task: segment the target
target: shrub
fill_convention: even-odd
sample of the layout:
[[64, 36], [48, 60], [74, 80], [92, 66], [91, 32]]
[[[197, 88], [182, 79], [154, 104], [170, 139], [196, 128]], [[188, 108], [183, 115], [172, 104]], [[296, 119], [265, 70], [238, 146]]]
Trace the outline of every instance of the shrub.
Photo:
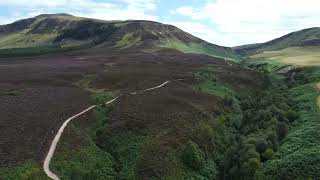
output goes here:
[[263, 139], [258, 139], [256, 142], [256, 148], [257, 152], [262, 153], [268, 148], [268, 146], [267, 142]]
[[276, 149], [278, 146], [278, 141], [277, 136], [275, 132], [270, 132], [267, 137], [267, 140], [269, 144], [271, 144], [274, 149]]
[[282, 122], [278, 124], [277, 130], [277, 134], [280, 141], [288, 134], [288, 125], [284, 122]]
[[248, 166], [249, 170], [254, 171], [258, 169], [261, 165], [260, 161], [259, 160], [255, 158], [252, 158], [248, 160]]
[[205, 166], [200, 172], [200, 174], [208, 179], [218, 179], [219, 172], [217, 168], [217, 166], [214, 161], [210, 159], [211, 160], [208, 160]]
[[248, 149], [248, 151], [246, 153], [246, 157], [245, 155], [246, 159], [252, 159], [253, 158], [261, 160], [260, 159], [260, 154], [257, 152], [256, 151], [254, 148], [252, 148]]
[[271, 148], [267, 148], [263, 154], [262, 152], [262, 155], [263, 159], [268, 160], [270, 160], [274, 158], [275, 157], [275, 153]]
[[182, 159], [185, 164], [189, 167], [195, 170], [199, 170], [203, 168], [205, 163], [204, 156], [203, 152], [201, 150], [197, 144], [191, 141], [189, 141], [186, 146], [183, 152]]
[[228, 106], [232, 106], [233, 102], [233, 96], [231, 95], [225, 95], [223, 99], [224, 104]]
[[290, 110], [286, 112], [286, 116], [289, 121], [292, 122], [298, 118], [299, 116], [299, 115], [296, 111]]
[[44, 177], [41, 177], [41, 170], [39, 168], [35, 167], [33, 168], [31, 168], [27, 170], [22, 174], [21, 175], [21, 180], [40, 180]]
[[261, 164], [259, 160], [255, 158], [252, 158], [250, 159], [244, 163], [243, 164], [241, 168], [242, 170], [242, 177], [248, 177], [245, 179], [253, 179], [254, 176], [256, 172], [261, 166]]

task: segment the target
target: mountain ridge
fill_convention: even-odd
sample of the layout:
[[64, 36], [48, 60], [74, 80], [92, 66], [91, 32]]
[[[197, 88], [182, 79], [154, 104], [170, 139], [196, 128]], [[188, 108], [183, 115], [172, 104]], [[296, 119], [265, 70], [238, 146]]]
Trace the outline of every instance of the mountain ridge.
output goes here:
[[290, 33], [275, 39], [262, 43], [251, 44], [234, 47], [233, 48], [238, 54], [245, 55], [251, 55], [261, 53], [264, 51], [270, 51], [281, 50], [286, 48], [295, 47], [316, 46], [320, 46], [320, 27], [311, 27], [313, 28], [309, 28], [293, 32]]
[[176, 49], [188, 53], [195, 53], [202, 54], [229, 59], [234, 59], [238, 57], [231, 48], [216, 45], [209, 43], [186, 32], [174, 26], [153, 21], [139, 20], [113, 21], [108, 21], [79, 17], [63, 13], [61, 14], [44, 14], [31, 18], [20, 20], [10, 24], [0, 26], [0, 49], [27, 48], [47, 46], [62, 47], [70, 47], [86, 45], [93, 47], [111, 47], [120, 49], [137, 48], [167, 48]]

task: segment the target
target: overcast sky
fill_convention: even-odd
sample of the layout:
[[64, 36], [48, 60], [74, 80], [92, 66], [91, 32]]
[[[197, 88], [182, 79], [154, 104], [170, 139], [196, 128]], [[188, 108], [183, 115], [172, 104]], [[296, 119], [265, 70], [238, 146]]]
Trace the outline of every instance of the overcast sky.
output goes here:
[[306, 28], [320, 26], [320, 0], [0, 0], [0, 24], [6, 24], [22, 18], [30, 17], [45, 13], [67, 13], [79, 16], [108, 20], [144, 19], [157, 21], [174, 25], [194, 35], [212, 43], [227, 46], [233, 46], [267, 41], [278, 37], [288, 33]]

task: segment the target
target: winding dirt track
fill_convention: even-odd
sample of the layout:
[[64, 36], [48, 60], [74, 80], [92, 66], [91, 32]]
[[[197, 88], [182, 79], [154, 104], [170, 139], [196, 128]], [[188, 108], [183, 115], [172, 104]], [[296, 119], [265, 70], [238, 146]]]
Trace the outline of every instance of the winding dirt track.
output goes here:
[[[45, 172], [47, 176], [54, 180], [60, 180], [60, 178], [50, 170], [50, 163], [55, 151], [57, 145], [59, 141], [64, 130], [70, 121], [88, 112], [97, 106], [95, 105], [93, 105], [85, 110], [71, 117], [64, 122], [60, 128], [52, 142], [49, 150], [46, 157], [44, 162], [43, 165], [44, 172]], [[161, 84], [161, 85], [150, 88], [143, 90], [137, 91], [129, 94], [135, 95], [139, 93], [154, 90], [160, 88], [164, 86], [170, 82], [171, 81], [167, 81]], [[110, 104], [117, 100], [121, 95], [107, 102], [106, 101], [106, 105]]]

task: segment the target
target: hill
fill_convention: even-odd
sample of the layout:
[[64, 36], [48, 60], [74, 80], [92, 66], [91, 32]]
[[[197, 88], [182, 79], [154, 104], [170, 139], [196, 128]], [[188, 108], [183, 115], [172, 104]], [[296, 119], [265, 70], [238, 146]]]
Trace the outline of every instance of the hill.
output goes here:
[[[9, 25], [1, 26], [1, 53], [13, 56], [41, 54], [42, 56], [1, 58], [0, 63], [0, 141], [0, 179], [8, 180], [17, 179], [48, 179], [43, 171], [42, 166], [52, 141], [62, 124], [71, 117], [95, 104], [95, 108], [72, 120], [68, 125], [62, 135], [49, 168], [61, 179], [222, 179], [230, 180], [277, 179], [317, 179], [320, 175], [319, 113], [315, 101], [319, 94], [314, 85], [320, 81], [320, 68], [298, 68], [282, 74], [268, 73], [264, 66], [253, 67], [201, 54], [233, 56], [231, 49], [210, 44], [187, 33], [173, 26], [149, 21], [105, 21], [76, 17], [65, 14], [43, 15], [19, 21]], [[49, 54], [42, 53], [73, 50], [79, 48], [87, 48], [77, 51]], [[106, 105], [105, 102], [117, 97], [115, 103]], [[287, 53], [288, 48], [277, 50]], [[199, 54], [188, 54], [182, 52], [195, 52]], [[299, 52], [292, 49], [291, 54]], [[260, 45], [248, 45], [252, 48]]]
[[[126, 49], [122, 50], [99, 48], [107, 45], [105, 43], [94, 49], [30, 57], [2, 58], [0, 62], [0, 124], [3, 136], [0, 137], [0, 179], [46, 179], [41, 166], [54, 136], [65, 120], [91, 106], [97, 104], [97, 108], [73, 121], [67, 127], [58, 145], [50, 167], [61, 179], [164, 179], [184, 179], [190, 177], [196, 179], [214, 179], [233, 167], [228, 166], [224, 172], [224, 155], [232, 140], [233, 135], [229, 134], [228, 124], [237, 124], [238, 119], [227, 119], [227, 115], [234, 112], [233, 105], [239, 109], [239, 103], [235, 96], [243, 94], [243, 99], [247, 98], [246, 94], [250, 94], [265, 88], [263, 78], [258, 72], [243, 68], [234, 62], [225, 62], [218, 58], [196, 54], [188, 54], [166, 49], [155, 52]], [[129, 93], [161, 85], [167, 81], [172, 81], [162, 88], [152, 91], [140, 92], [134, 95]], [[103, 106], [104, 101], [118, 96], [122, 96], [111, 106]]]
[[299, 66], [309, 66], [320, 65], [319, 55], [320, 45], [320, 28], [316, 27], [291, 33], [276, 39], [269, 41], [265, 43], [257, 44], [246, 45], [232, 48], [238, 53], [243, 56], [249, 56], [254, 59], [264, 60], [268, 60], [270, 62], [283, 64], [287, 64]]
[[243, 53], [251, 55], [260, 53], [264, 51], [272, 51], [279, 50], [292, 47], [299, 47], [316, 46], [320, 46], [320, 28], [318, 27], [314, 27], [316, 28], [312, 28], [306, 29], [288, 34], [279, 38], [269, 41], [265, 43], [246, 45], [232, 48], [237, 51], [239, 53]]
[[93, 19], [78, 17], [66, 14], [45, 14], [32, 18], [20, 20], [11, 24], [0, 26], [0, 54], [8, 54], [8, 51], [15, 55], [19, 52], [25, 55], [29, 52], [33, 52], [35, 47], [37, 52], [41, 51], [45, 53], [58, 50], [63, 50], [92, 47], [96, 47], [103, 48], [108, 47], [120, 49], [139, 48], [147, 49], [172, 48], [187, 53], [195, 53], [230, 59], [234, 59], [239, 58], [233, 53], [231, 48], [223, 47], [209, 43], [191, 35], [174, 26], [150, 21], [105, 21]]

